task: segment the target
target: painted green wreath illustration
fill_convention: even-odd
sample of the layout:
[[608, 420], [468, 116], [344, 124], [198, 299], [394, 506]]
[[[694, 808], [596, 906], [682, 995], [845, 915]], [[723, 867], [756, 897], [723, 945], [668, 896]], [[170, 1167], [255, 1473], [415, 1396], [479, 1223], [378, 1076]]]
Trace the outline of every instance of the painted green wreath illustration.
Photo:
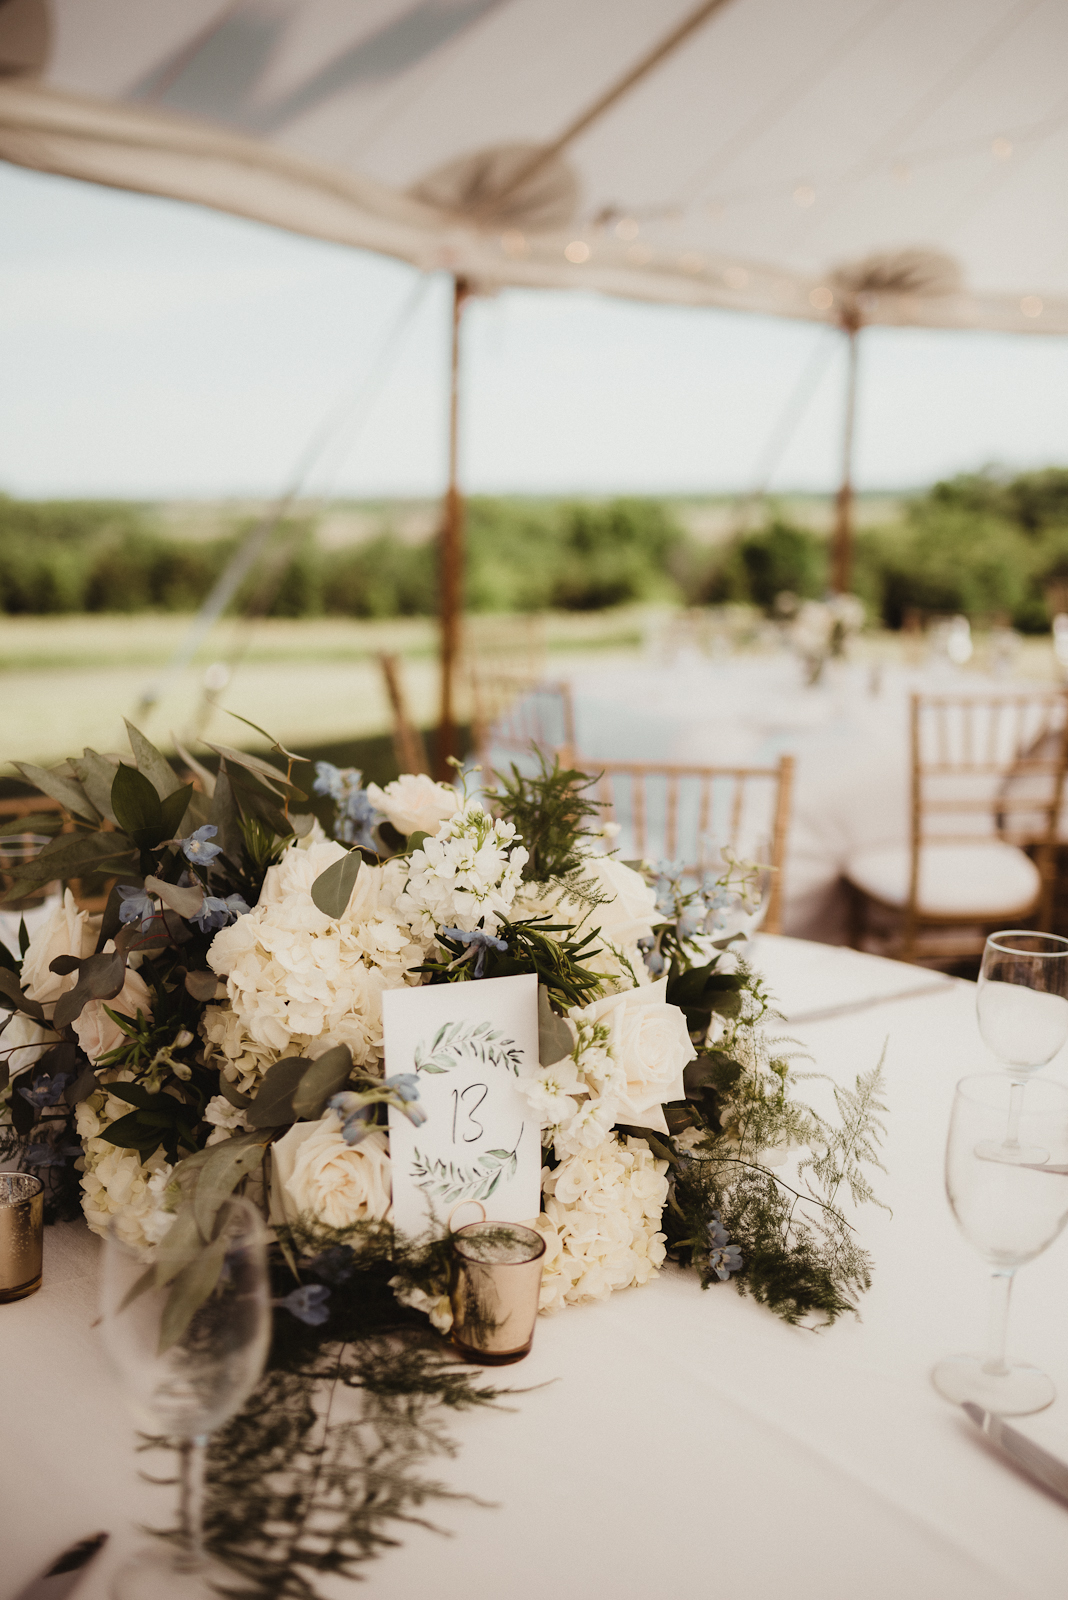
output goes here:
[[414, 1057], [416, 1071], [431, 1074], [445, 1073], [462, 1064], [474, 1064], [506, 1069], [518, 1077], [522, 1060], [522, 1051], [514, 1040], [496, 1030], [487, 1022], [474, 1023], [458, 1021], [444, 1024], [438, 1031], [428, 1049], [422, 1041], [416, 1046]]

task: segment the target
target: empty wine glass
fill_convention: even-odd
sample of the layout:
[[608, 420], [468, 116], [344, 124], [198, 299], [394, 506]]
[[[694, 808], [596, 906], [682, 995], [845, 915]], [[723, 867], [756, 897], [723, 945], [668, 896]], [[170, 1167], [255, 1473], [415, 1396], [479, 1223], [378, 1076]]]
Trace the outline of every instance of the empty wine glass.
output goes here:
[[176, 1440], [181, 1456], [180, 1535], [177, 1545], [143, 1552], [117, 1574], [112, 1592], [115, 1600], [197, 1600], [211, 1592], [210, 1583], [224, 1581], [233, 1589], [235, 1577], [210, 1563], [203, 1549], [204, 1465], [208, 1436], [241, 1407], [262, 1374], [270, 1337], [270, 1299], [266, 1258], [266, 1231], [261, 1216], [249, 1200], [235, 1197], [223, 1203], [213, 1232], [224, 1251], [217, 1283], [177, 1341], [161, 1349], [161, 1329], [170, 1286], [132, 1293], [146, 1269], [145, 1252], [130, 1249], [112, 1232], [105, 1243], [101, 1328], [106, 1352], [123, 1388], [127, 1403], [142, 1429]]
[[1009, 930], [991, 934], [986, 941], [977, 990], [977, 1011], [981, 1037], [1015, 1082], [1003, 1137], [999, 1142], [1000, 1158], [1034, 1162], [1046, 1158], [1041, 1147], [1020, 1145], [1017, 1116], [1023, 1084], [1029, 1075], [1052, 1060], [1068, 1038], [1068, 938], [1025, 930]]
[[[1015, 1271], [1051, 1245], [1068, 1221], [1068, 1088], [1041, 1077], [1016, 1085], [1004, 1075], [992, 1073], [966, 1077], [957, 1084], [947, 1141], [945, 1179], [950, 1207], [964, 1236], [992, 1267], [992, 1296], [986, 1355], [957, 1355], [939, 1362], [931, 1376], [938, 1391], [957, 1404], [968, 1400], [989, 1411], [1009, 1415], [1027, 1414], [1047, 1407], [1056, 1395], [1052, 1381], [1040, 1370], [1024, 1363], [1008, 1364], [1005, 1357], [1009, 1302]], [[1009, 1114], [1010, 1097], [1018, 1093], [1015, 1123], [1026, 1139], [1041, 1146], [1048, 1160], [1029, 1165], [985, 1152], [1002, 1150], [998, 1136]]]

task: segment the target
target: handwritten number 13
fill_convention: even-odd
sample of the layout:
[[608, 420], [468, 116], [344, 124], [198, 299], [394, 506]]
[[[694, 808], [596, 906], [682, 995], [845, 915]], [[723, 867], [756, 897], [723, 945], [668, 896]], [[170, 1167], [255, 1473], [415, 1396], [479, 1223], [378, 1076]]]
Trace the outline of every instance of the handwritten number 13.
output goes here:
[[[452, 1123], [452, 1135], [453, 1143], [457, 1143], [457, 1118], [462, 1105], [468, 1123], [476, 1131], [462, 1134], [462, 1142], [469, 1143], [476, 1142], [483, 1135], [484, 1129], [481, 1123], [477, 1122], [474, 1115], [484, 1101], [488, 1093], [488, 1084], [474, 1083], [469, 1085], [462, 1091], [453, 1090], [454, 1109]], [[478, 1097], [472, 1105], [468, 1104], [469, 1097], [478, 1093]]]

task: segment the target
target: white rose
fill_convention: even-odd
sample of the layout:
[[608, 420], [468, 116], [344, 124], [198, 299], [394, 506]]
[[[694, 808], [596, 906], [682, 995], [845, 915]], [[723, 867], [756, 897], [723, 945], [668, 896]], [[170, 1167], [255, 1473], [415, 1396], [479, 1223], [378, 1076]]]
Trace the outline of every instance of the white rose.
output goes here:
[[78, 909], [72, 893], [67, 888], [62, 904], [58, 905], [32, 937], [22, 964], [22, 986], [31, 997], [42, 1004], [53, 1003], [78, 980], [75, 973], [62, 976], [50, 971], [50, 964], [57, 956], [68, 955], [84, 959], [92, 954], [96, 944], [99, 921]]
[[384, 1130], [375, 1130], [356, 1146], [346, 1144], [337, 1114], [329, 1110], [316, 1122], [297, 1123], [271, 1147], [272, 1173], [270, 1212], [272, 1224], [291, 1223], [303, 1214], [333, 1229], [345, 1228], [362, 1220], [387, 1218], [391, 1207], [391, 1182], [388, 1137]]
[[41, 1025], [21, 1012], [13, 1012], [3, 1027], [0, 1039], [0, 1064], [6, 1061], [9, 1071], [9, 1077], [13, 1078], [35, 1064], [45, 1052], [58, 1041], [58, 1035], [50, 1029]]
[[371, 803], [398, 831], [406, 835], [421, 831], [431, 835], [436, 833], [441, 823], [451, 818], [461, 804], [461, 797], [451, 785], [435, 782], [425, 774], [414, 775], [406, 774], [388, 784], [384, 790], [375, 784], [368, 785], [366, 792]]
[[105, 1006], [122, 1015], [132, 1019], [140, 1012], [147, 1018], [151, 1018], [151, 993], [139, 974], [127, 968], [125, 981], [122, 989], [116, 997], [108, 1001], [90, 1000], [72, 1025], [80, 1046], [92, 1063], [115, 1049], [128, 1037], [106, 1013]]
[[582, 860], [582, 875], [596, 877], [599, 888], [612, 897], [606, 904], [595, 907], [589, 915], [589, 927], [599, 927], [603, 938], [618, 946], [632, 945], [639, 939], [651, 936], [653, 924], [663, 920], [656, 909], [656, 892], [638, 872], [610, 856], [590, 854]]
[[667, 977], [654, 983], [608, 996], [570, 1014], [574, 1022], [601, 1023], [610, 1029], [608, 1049], [627, 1082], [615, 1095], [615, 1121], [668, 1132], [661, 1104], [684, 1097], [683, 1069], [696, 1055], [681, 1011], [666, 1001]]

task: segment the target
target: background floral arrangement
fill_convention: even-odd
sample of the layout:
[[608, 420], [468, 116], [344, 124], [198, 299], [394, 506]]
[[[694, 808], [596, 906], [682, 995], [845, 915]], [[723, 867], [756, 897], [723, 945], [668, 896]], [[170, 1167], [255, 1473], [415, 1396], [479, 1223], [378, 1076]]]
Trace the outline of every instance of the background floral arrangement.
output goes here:
[[[596, 1298], [652, 1278], [668, 1256], [696, 1270], [705, 1286], [730, 1279], [790, 1320], [854, 1309], [871, 1269], [837, 1200], [843, 1184], [855, 1202], [873, 1198], [863, 1167], [879, 1163], [879, 1069], [836, 1091], [840, 1116], [832, 1126], [793, 1096], [791, 1067], [768, 1033], [769, 1004], [760, 982], [712, 933], [724, 886], [611, 856], [584, 775], [544, 763], [533, 777], [513, 771], [483, 798], [410, 774], [381, 789], [320, 763], [314, 788], [335, 801], [337, 842], [326, 837], [292, 778], [297, 757], [274, 745], [285, 767], [222, 746], [217, 776], [186, 756], [196, 783], [183, 784], [163, 755], [131, 726], [132, 763], [87, 752], [49, 771], [23, 765], [24, 776], [67, 808], [67, 832], [53, 813], [12, 822], [2, 831], [55, 834], [8, 890], [12, 901], [49, 882], [98, 872], [115, 881], [101, 917], [78, 910], [71, 893], [17, 953], [0, 948], [0, 1004], [10, 1011], [0, 1041], [0, 1153], [45, 1178], [52, 1218], [82, 1212], [95, 1232], [111, 1227], [155, 1262], [156, 1283], [171, 1284], [168, 1337], [178, 1339], [215, 1281], [215, 1213], [237, 1186], [260, 1196], [274, 1228], [279, 1323], [273, 1366], [310, 1383], [326, 1343], [351, 1338], [354, 1307], [378, 1306], [382, 1326], [449, 1328], [447, 1241], [397, 1239], [390, 1225], [388, 1104], [419, 1122], [418, 1074], [384, 1075], [381, 995], [386, 988], [536, 972], [539, 982], [541, 1068], [520, 1086], [543, 1128], [544, 1310]], [[468, 1404], [471, 1388], [450, 1378], [440, 1344], [419, 1390]], [[248, 1533], [231, 1521], [216, 1542], [247, 1555]], [[220, 1443], [235, 1474], [233, 1432]], [[792, 1185], [779, 1163], [793, 1149]]]

